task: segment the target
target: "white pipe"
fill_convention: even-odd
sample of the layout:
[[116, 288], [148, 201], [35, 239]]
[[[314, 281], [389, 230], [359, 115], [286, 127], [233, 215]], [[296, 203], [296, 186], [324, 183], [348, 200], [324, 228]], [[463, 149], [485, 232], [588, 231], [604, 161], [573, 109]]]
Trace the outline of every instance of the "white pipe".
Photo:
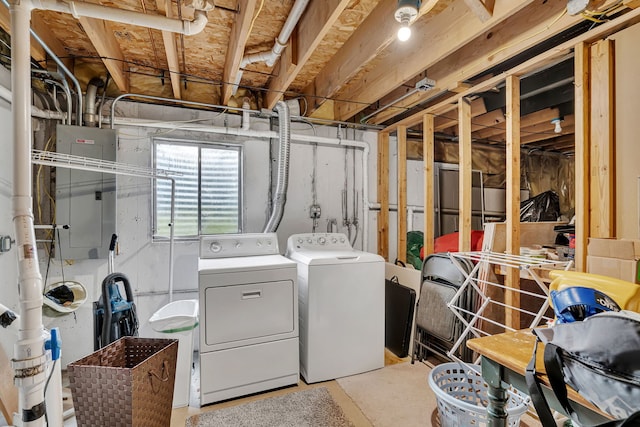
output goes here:
[[[66, 114], [60, 112], [48, 110], [43, 110], [37, 107], [32, 105], [31, 108], [31, 116], [40, 118], [56, 120], [66, 120]], [[1, 98], [10, 103], [12, 103], [12, 92], [0, 85], [0, 98]]]
[[170, 178], [171, 182], [171, 194], [170, 217], [170, 225], [169, 223], [170, 231], [169, 260], [169, 303], [173, 302], [173, 286], [174, 264], [173, 252], [174, 250], [174, 229], [175, 201], [175, 192], [176, 186], [175, 179]]
[[270, 51], [260, 52], [244, 56], [241, 61], [239, 70], [234, 83], [233, 92], [235, 94], [241, 81], [243, 70], [247, 65], [258, 62], [265, 62], [267, 66], [272, 67], [280, 56], [286, 45], [292, 33], [304, 12], [309, 0], [297, 0], [294, 4], [284, 25], [274, 43], [274, 45]]
[[81, 17], [86, 17], [105, 20], [170, 32], [187, 35], [194, 35], [199, 33], [206, 27], [208, 20], [206, 12], [202, 10], [196, 10], [193, 21], [169, 18], [161, 15], [155, 15], [104, 6], [86, 2], [77, 2], [71, 1], [67, 2], [59, 0], [32, 0], [35, 9], [50, 10], [70, 14], [76, 18]]
[[[113, 113], [111, 119], [111, 128], [115, 125], [147, 127], [200, 132], [239, 136], [244, 137], [265, 139], [278, 138], [278, 132], [270, 131], [244, 130], [240, 128], [236, 128], [218, 127], [191, 123], [178, 125], [168, 122], [131, 118], [123, 118], [121, 117], [113, 119]], [[368, 160], [370, 151], [369, 144], [363, 141], [350, 140], [315, 136], [316, 135], [291, 134], [291, 141], [331, 146], [355, 147], [363, 150], [362, 160], [363, 186], [363, 202], [362, 206], [363, 214], [363, 250], [368, 251], [368, 214], [367, 209], [369, 208], [368, 191]]]
[[20, 327], [17, 341], [14, 347], [13, 367], [15, 372], [15, 381], [19, 394], [19, 408], [23, 426], [42, 426], [44, 422], [44, 387], [46, 380], [46, 358], [44, 348], [44, 330], [42, 322], [43, 287], [38, 262], [32, 210], [32, 181], [31, 164], [32, 134], [30, 111], [31, 107], [30, 21], [31, 5], [28, 0], [14, 0], [10, 7], [12, 36], [11, 43], [12, 70], [11, 75], [13, 97], [12, 108], [12, 123], [14, 135], [13, 208], [13, 219], [16, 237], [18, 258], [19, 286]]

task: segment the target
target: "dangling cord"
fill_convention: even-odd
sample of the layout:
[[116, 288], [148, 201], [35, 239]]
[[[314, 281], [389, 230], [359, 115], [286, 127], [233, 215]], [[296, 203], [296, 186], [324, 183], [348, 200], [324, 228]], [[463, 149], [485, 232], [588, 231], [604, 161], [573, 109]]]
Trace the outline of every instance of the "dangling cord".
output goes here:
[[64, 259], [62, 255], [62, 247], [60, 238], [60, 234], [57, 228], [56, 227], [55, 231], [57, 238], [58, 246], [58, 250], [60, 257], [61, 265], [61, 269], [62, 281], [64, 285], [66, 283], [64, 273]]
[[47, 268], [43, 285], [45, 288], [48, 278], [49, 270], [51, 263], [51, 259], [54, 247], [56, 229], [56, 225], [54, 223], [53, 228], [53, 232], [54, 234], [51, 239], [50, 244]]

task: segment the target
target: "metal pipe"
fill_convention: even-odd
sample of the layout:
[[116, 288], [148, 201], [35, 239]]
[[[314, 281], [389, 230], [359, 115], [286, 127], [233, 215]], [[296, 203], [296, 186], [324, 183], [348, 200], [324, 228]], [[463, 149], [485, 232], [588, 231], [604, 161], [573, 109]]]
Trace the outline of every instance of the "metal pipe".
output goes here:
[[23, 426], [42, 426], [44, 422], [45, 405], [44, 388], [46, 380], [46, 359], [44, 347], [44, 329], [42, 321], [43, 285], [39, 269], [32, 210], [32, 187], [31, 166], [32, 132], [30, 112], [31, 102], [30, 43], [29, 30], [30, 26], [31, 6], [29, 0], [13, 0], [10, 9], [12, 36], [11, 43], [12, 70], [11, 75], [13, 99], [12, 104], [12, 121], [14, 141], [13, 199], [13, 218], [18, 256], [20, 324], [17, 341], [14, 347], [13, 367], [15, 374], [14, 381], [18, 389], [19, 397], [19, 408]]
[[176, 184], [175, 179], [171, 178], [171, 194], [170, 217], [170, 225], [169, 223], [170, 231], [169, 260], [169, 302], [173, 302], [173, 284], [174, 260], [173, 256], [174, 246], [174, 226], [175, 204], [175, 192]]
[[[31, 70], [32, 74], [44, 74], [50, 78], [45, 78], [45, 82], [55, 86], [55, 87], [59, 88], [64, 92], [66, 96], [67, 110], [67, 117], [64, 123], [70, 125], [72, 121], [72, 97], [70, 88], [67, 81], [61, 73], [38, 69], [32, 68]], [[59, 109], [59, 104], [55, 92], [54, 93], [54, 101], [56, 104], [56, 109]]]
[[277, 174], [276, 189], [273, 198], [273, 206], [272, 211], [263, 231], [265, 233], [276, 231], [284, 213], [284, 208], [286, 204], [286, 195], [288, 187], [289, 171], [290, 143], [291, 136], [290, 129], [289, 107], [284, 101], [278, 101], [275, 108], [278, 113], [279, 123], [279, 155], [277, 168]]
[[32, 0], [35, 9], [50, 10], [70, 14], [76, 18], [81, 17], [86, 17], [139, 26], [164, 31], [187, 35], [194, 35], [199, 33], [206, 27], [208, 20], [207, 13], [203, 10], [196, 10], [193, 21], [169, 18], [161, 15], [154, 15], [133, 11], [103, 6], [102, 5], [85, 2], [66, 1], [56, 0]]
[[89, 82], [87, 86], [85, 108], [83, 113], [85, 126], [86, 125], [93, 127], [97, 124], [96, 107], [96, 97], [98, 88], [104, 87], [104, 82], [99, 77], [93, 77]]
[[[63, 120], [66, 118], [66, 114], [60, 112], [48, 110], [44, 110], [37, 107], [31, 104], [30, 109], [30, 115], [34, 117], [56, 120]], [[0, 97], [10, 103], [13, 103], [13, 99], [12, 92], [0, 85]]]

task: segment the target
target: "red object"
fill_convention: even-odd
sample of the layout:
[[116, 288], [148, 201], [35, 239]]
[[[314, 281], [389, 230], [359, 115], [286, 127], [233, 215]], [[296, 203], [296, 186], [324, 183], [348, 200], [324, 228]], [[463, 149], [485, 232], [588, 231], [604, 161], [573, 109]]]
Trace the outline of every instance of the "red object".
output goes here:
[[[449, 252], [459, 252], [458, 245], [459, 236], [458, 232], [451, 233], [441, 236], [435, 239], [434, 244], [434, 253]], [[480, 230], [473, 230], [471, 233], [471, 251], [481, 251], [482, 249], [484, 232]], [[421, 259], [424, 259], [424, 246], [421, 250], [420, 255]]]

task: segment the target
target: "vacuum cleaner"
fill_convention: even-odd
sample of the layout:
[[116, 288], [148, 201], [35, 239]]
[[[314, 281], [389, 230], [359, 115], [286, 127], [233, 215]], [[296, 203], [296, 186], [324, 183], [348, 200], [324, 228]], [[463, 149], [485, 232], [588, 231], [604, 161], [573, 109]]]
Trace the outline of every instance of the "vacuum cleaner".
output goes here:
[[[114, 257], [117, 235], [113, 233], [109, 248], [108, 274], [102, 282], [102, 293], [98, 301], [93, 302], [94, 312], [94, 350], [98, 350], [124, 336], [138, 336], [138, 322], [133, 295], [129, 281], [125, 275], [114, 271]], [[123, 288], [126, 299], [122, 297], [121, 288]]]

